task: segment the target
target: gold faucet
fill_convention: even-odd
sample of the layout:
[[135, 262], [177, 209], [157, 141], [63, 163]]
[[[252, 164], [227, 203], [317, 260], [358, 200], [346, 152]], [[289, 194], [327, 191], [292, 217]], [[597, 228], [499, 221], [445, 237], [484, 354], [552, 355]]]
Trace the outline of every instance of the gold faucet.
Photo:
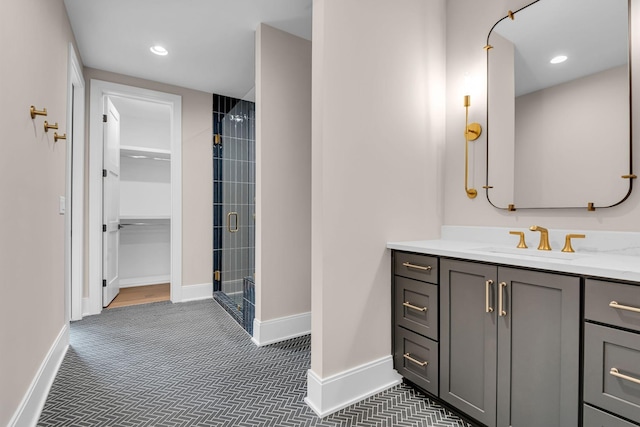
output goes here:
[[530, 227], [531, 232], [532, 231], [538, 231], [541, 233], [540, 238], [540, 242], [538, 248], [538, 250], [552, 250], [549, 243], [548, 234], [548, 230], [545, 228], [538, 226], [535, 225]]

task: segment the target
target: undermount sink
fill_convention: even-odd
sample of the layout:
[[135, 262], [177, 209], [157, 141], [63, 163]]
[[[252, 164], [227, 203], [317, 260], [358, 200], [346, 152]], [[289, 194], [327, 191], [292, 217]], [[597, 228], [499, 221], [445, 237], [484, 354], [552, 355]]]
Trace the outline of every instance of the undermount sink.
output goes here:
[[474, 249], [479, 252], [488, 252], [494, 254], [513, 255], [530, 257], [550, 259], [565, 260], [569, 261], [589, 256], [588, 254], [581, 253], [561, 252], [561, 250], [544, 251], [533, 248], [522, 249], [518, 248], [496, 247], [489, 247]]

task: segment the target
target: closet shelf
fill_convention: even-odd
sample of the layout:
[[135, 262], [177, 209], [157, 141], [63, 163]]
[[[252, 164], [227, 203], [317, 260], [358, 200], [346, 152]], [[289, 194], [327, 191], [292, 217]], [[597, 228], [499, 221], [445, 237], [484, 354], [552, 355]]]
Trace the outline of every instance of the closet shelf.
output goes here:
[[170, 218], [141, 218], [138, 216], [134, 218], [129, 218], [120, 216], [120, 224], [123, 229], [135, 230], [154, 229], [157, 227], [165, 228], [170, 226]]
[[170, 215], [135, 215], [137, 214], [130, 215], [120, 214], [120, 220], [121, 222], [125, 221], [134, 222], [154, 221], [161, 222], [170, 222]]
[[120, 153], [121, 157], [128, 157], [136, 159], [164, 160], [165, 161], [171, 159], [171, 154], [170, 150], [155, 148], [141, 147], [120, 145]]
[[121, 227], [127, 228], [128, 227], [147, 227], [168, 226], [169, 222], [146, 221], [144, 221], [140, 222], [136, 221], [124, 221], [120, 223]]

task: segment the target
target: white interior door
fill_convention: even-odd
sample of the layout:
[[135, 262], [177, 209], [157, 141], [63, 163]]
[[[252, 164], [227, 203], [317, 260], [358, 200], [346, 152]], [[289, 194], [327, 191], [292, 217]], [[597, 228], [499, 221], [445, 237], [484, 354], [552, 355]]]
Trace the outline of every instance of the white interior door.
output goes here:
[[118, 263], [120, 204], [119, 186], [120, 178], [120, 115], [108, 96], [104, 97], [103, 136], [104, 153], [103, 158], [103, 307], [107, 307], [119, 292], [119, 278]]

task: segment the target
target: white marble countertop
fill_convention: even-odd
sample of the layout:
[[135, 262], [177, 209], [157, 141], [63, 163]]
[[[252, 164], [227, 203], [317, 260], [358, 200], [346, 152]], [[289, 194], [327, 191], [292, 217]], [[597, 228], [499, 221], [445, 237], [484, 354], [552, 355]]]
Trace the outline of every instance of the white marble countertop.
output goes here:
[[[528, 249], [517, 249], [518, 236], [509, 235], [509, 229], [490, 227], [458, 227], [444, 226], [442, 232], [442, 239], [434, 240], [387, 242], [387, 248], [397, 250], [457, 258], [552, 271], [640, 282], [640, 257], [637, 250], [640, 245], [640, 233], [632, 233], [568, 230], [549, 230], [552, 251], [541, 251], [536, 249], [539, 241], [539, 233], [526, 231]], [[561, 253], [564, 242], [564, 235], [569, 232], [587, 234], [586, 239], [571, 240], [576, 253]], [[562, 244], [558, 243], [560, 235]]]

